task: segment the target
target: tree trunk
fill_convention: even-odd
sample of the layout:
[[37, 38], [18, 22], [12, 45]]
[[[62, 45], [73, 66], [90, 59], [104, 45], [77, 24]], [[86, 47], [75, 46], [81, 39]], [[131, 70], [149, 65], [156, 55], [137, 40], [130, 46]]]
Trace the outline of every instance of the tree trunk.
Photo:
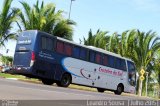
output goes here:
[[142, 83], [143, 81], [139, 79], [139, 85], [138, 92], [138, 96], [142, 96]]

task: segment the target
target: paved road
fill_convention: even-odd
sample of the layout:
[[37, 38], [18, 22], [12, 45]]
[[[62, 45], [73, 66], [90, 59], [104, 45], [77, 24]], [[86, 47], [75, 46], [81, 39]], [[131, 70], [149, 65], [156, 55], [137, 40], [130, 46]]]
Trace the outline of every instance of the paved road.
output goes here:
[[[135, 96], [123, 96], [111, 94], [106, 93], [102, 93], [87, 91], [78, 90], [74, 89], [57, 87], [58, 86], [49, 86], [41, 84], [37, 84], [25, 82], [15, 80], [11, 80], [2, 78], [0, 78], [0, 100], [41, 100], [40, 103], [41, 104], [45, 103], [47, 101], [42, 101], [44, 100], [139, 100], [150, 100], [147, 98], [142, 98]], [[64, 103], [65, 105], [66, 106], [71, 106], [71, 105], [75, 106], [75, 105], [72, 101], [72, 105], [69, 101], [66, 101], [70, 103]], [[78, 101], [74, 101], [76, 103], [78, 103]], [[84, 106], [82, 105], [76, 105], [78, 106]], [[28, 105], [25, 106], [29, 106], [29, 103]], [[59, 105], [60, 106], [63, 106], [61, 105], [63, 104]], [[48, 104], [49, 102], [49, 101], [47, 102]], [[2, 101], [5, 102], [7, 101]], [[90, 103], [89, 101], [88, 103]], [[53, 101], [52, 102], [50, 101], [52, 103]], [[80, 102], [82, 101], [79, 101]], [[86, 104], [86, 101], [85, 102]]]

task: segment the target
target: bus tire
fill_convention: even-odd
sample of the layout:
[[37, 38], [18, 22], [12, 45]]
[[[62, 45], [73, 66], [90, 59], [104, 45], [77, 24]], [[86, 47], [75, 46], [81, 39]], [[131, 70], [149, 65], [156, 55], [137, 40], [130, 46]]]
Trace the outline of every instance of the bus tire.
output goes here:
[[113, 92], [117, 95], [121, 95], [122, 91], [123, 93], [124, 88], [123, 84], [119, 84], [117, 87], [117, 88], [118, 89]]
[[63, 75], [60, 81], [59, 80], [56, 84], [61, 87], [68, 87], [71, 83], [71, 79], [72, 79], [70, 74], [66, 73], [64, 74]]
[[102, 88], [101, 88], [97, 88], [97, 91], [101, 93], [102, 93], [106, 90]]
[[54, 80], [48, 79], [42, 79], [42, 83], [45, 85], [52, 85], [54, 82]]

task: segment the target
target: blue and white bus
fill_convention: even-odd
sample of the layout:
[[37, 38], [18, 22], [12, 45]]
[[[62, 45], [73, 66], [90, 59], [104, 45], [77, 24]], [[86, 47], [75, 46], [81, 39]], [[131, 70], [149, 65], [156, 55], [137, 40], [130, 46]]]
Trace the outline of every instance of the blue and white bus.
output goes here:
[[16, 47], [15, 52], [12, 72], [15, 74], [18, 74], [33, 78], [37, 78], [41, 80], [44, 84], [51, 85], [55, 83], [59, 86], [64, 87], [68, 87], [71, 83], [81, 85], [97, 88], [98, 92], [103, 92], [106, 90], [114, 91], [115, 93], [119, 95], [123, 92], [135, 93], [136, 77], [136, 71], [134, 63], [129, 59], [122, 57], [119, 55], [99, 48], [87, 46], [75, 43], [62, 38], [56, 37], [47, 33], [36, 30], [29, 30], [21, 33], [18, 38]]

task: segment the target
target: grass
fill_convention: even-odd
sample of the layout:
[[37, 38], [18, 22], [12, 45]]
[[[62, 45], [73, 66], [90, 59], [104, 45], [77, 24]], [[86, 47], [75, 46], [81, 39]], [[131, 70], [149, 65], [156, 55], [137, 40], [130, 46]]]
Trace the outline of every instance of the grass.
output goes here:
[[31, 78], [24, 77], [26, 76], [18, 75], [14, 75], [6, 73], [0, 73], [0, 77], [5, 78], [15, 78], [19, 80], [33, 82], [41, 82], [37, 79]]
[[26, 77], [19, 75], [13, 75], [4, 73], [0, 73], [0, 77], [7, 78], [11, 78], [24, 79]]
[[[16, 79], [29, 82], [36, 83], [41, 83], [41, 81], [37, 79], [32, 78], [28, 78], [24, 76], [20, 75], [14, 75], [6, 73], [0, 73], [0, 77], [5, 78], [18, 78]], [[88, 91], [97, 92], [97, 89], [95, 88], [87, 87], [78, 85], [70, 84], [69, 88], [75, 89]], [[109, 92], [111, 91], [106, 91]], [[55, 84], [54, 83], [54, 85], [55, 85]]]
[[70, 88], [82, 90], [91, 91], [96, 92], [97, 90], [98, 89], [94, 88], [82, 86], [72, 84], [68, 87]]
[[[37, 79], [32, 78], [28, 78], [24, 76], [20, 75], [15, 75], [4, 73], [0, 73], [0, 77], [5, 78], [17, 78], [18, 80], [30, 82], [35, 83], [41, 83], [41, 81]], [[95, 88], [87, 87], [78, 85], [70, 84], [69, 88], [81, 90], [88, 91], [97, 92], [97, 89]], [[129, 96], [137, 96], [137, 95], [126, 93], [122, 93], [122, 95]], [[109, 93], [113, 93], [110, 91], [105, 91], [105, 92]], [[156, 99], [158, 99], [157, 97]]]

